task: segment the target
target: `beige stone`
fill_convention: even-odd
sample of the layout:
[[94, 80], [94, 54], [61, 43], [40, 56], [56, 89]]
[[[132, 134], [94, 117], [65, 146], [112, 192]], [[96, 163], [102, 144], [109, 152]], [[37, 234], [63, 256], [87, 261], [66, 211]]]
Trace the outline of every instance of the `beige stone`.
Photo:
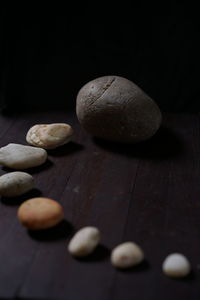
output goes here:
[[62, 221], [64, 217], [64, 212], [62, 207], [59, 203], [54, 200], [48, 198], [40, 197], [36, 197], [38, 198], [33, 198], [26, 201], [22, 204], [21, 205], [18, 210], [18, 217], [21, 224], [31, 230], [38, 230], [50, 228], [56, 225]]
[[44, 149], [40, 148], [34, 148], [36, 147], [22, 145], [20, 144], [11, 143], [6, 146], [1, 148], [0, 149], [0, 165], [15, 169], [25, 169], [38, 166], [42, 164], [46, 161], [47, 157], [47, 153]]
[[88, 226], [79, 230], [74, 236], [71, 240], [68, 246], [68, 250], [73, 256], [80, 257], [86, 256], [92, 253], [98, 244], [100, 240], [100, 234], [99, 230], [96, 227]]
[[15, 171], [17, 172], [13, 172], [5, 174], [1, 176], [0, 177], [0, 195], [4, 197], [13, 197], [21, 195], [27, 192], [33, 188], [34, 186], [34, 179], [30, 174], [23, 172]]
[[124, 243], [123, 243], [114, 248], [111, 254], [111, 261], [112, 265], [118, 268], [122, 268], [123, 269], [132, 267], [141, 263], [144, 258], [144, 254], [140, 246], [132, 242], [126, 242]]
[[73, 130], [71, 126], [67, 124], [63, 123], [55, 123], [51, 124], [37, 124], [30, 128], [26, 136], [26, 140], [29, 144], [46, 149], [53, 149], [63, 145], [71, 141], [71, 139], [73, 135]]

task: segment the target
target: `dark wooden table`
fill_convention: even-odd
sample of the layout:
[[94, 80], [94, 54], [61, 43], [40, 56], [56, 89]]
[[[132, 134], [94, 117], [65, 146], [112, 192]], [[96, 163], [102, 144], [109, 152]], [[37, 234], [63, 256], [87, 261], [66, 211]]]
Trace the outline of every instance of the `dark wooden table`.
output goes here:
[[[28, 170], [34, 177], [36, 182], [36, 189], [24, 196], [13, 199], [1, 199], [0, 206], [0, 299], [8, 298], [29, 299], [67, 299], [71, 300], [144, 299], [200, 299], [200, 142], [200, 124], [198, 115], [165, 115], [161, 129], [152, 139], [139, 145], [132, 146], [116, 145], [93, 139], [82, 130], [73, 114], [61, 112], [40, 113], [0, 116], [0, 146], [4, 146], [10, 142], [26, 144], [25, 135], [30, 126], [37, 123], [66, 122], [72, 125], [76, 132], [73, 142], [58, 149], [49, 151], [49, 160], [42, 166]], [[19, 224], [16, 214], [19, 205], [23, 200], [39, 195], [50, 197], [62, 203], [65, 211], [65, 221], [53, 229], [41, 232], [29, 232]], [[102, 231], [102, 242], [93, 255], [83, 260], [73, 259], [67, 251], [68, 242], [77, 229], [87, 225], [97, 226]], [[110, 265], [110, 250], [121, 242], [130, 240], [139, 243], [144, 250], [146, 258], [145, 262], [134, 269], [127, 271], [116, 270]], [[163, 260], [170, 252], [182, 252], [191, 260], [193, 271], [188, 278], [180, 280], [169, 279], [163, 275], [161, 268]], [[11, 170], [2, 168], [1, 175]]]

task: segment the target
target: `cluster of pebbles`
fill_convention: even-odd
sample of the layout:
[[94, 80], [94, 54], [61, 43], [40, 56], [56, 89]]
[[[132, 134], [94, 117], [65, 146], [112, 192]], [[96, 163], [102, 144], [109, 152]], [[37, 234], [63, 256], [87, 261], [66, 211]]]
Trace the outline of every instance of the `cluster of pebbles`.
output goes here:
[[[70, 142], [73, 135], [73, 129], [69, 124], [54, 124], [36, 125], [30, 128], [26, 136], [26, 140], [31, 146], [11, 143], [4, 147], [0, 148], [0, 165], [17, 170], [22, 170], [38, 166], [46, 162], [48, 152], [44, 149], [53, 149]], [[38, 197], [27, 200], [20, 205], [17, 215], [21, 224], [30, 230], [41, 230], [50, 228], [60, 223], [64, 218], [64, 211], [62, 206], [55, 200], [43, 197]], [[4, 197], [17, 197], [33, 189], [35, 184], [33, 176], [25, 172], [19, 171], [15, 171], [0, 176], [0, 195]], [[68, 250], [71, 255], [75, 257], [84, 257], [90, 255], [95, 249], [99, 243], [101, 238], [100, 232], [96, 227], [88, 226], [78, 231], [71, 240], [68, 246]], [[126, 242], [115, 247], [111, 253], [111, 262], [114, 267], [121, 269], [133, 267], [141, 263], [144, 259], [144, 252], [140, 246], [133, 242]], [[167, 276], [174, 277], [183, 277], [189, 274], [191, 269], [190, 264], [186, 257], [178, 253], [169, 255], [164, 261], [162, 269]]]
[[[94, 80], [85, 85], [78, 93], [76, 111], [78, 119], [83, 127], [92, 135], [111, 141], [126, 143], [135, 143], [143, 141], [149, 138], [155, 134], [159, 128], [162, 120], [161, 112], [155, 102], [148, 96], [136, 85], [132, 82], [124, 78], [116, 76], [105, 76]], [[31, 190], [35, 185], [33, 176], [25, 172], [19, 171], [38, 166], [44, 163], [47, 159], [47, 150], [57, 148], [71, 141], [73, 134], [73, 130], [70, 125], [63, 123], [56, 123], [52, 124], [36, 124], [28, 130], [26, 137], [26, 141], [31, 146], [11, 143], [4, 147], [0, 148], [0, 165], [16, 170], [0, 177], [0, 196], [7, 197], [17, 197]], [[21, 224], [30, 230], [42, 230], [50, 228], [60, 223], [64, 218], [64, 211], [62, 206], [55, 200], [43, 197], [38, 197], [26, 200], [19, 208], [17, 215]], [[100, 242], [101, 236], [100, 232], [97, 227], [88, 226], [79, 230], [71, 240], [68, 246], [68, 250], [71, 255], [75, 257], [84, 257], [92, 254]], [[132, 241], [128, 241], [115, 247], [111, 253], [111, 262], [114, 267], [121, 269], [131, 268], [143, 262], [144, 258], [144, 253], [141, 247]], [[165, 258], [162, 268], [165, 275], [172, 277], [183, 277], [189, 275], [191, 268], [188, 259], [183, 255], [179, 253], [173, 253]]]
[[[24, 194], [33, 189], [35, 186], [34, 178], [26, 172], [20, 170], [24, 170], [42, 165], [46, 162], [48, 155], [46, 149], [54, 149], [71, 141], [73, 134], [73, 130], [70, 125], [63, 123], [54, 123], [52, 124], [38, 124], [30, 128], [27, 133], [26, 138], [27, 143], [33, 146], [11, 143], [4, 147], [0, 148], [0, 164], [5, 167], [12, 169], [17, 170], [0, 176], [0, 196], [5, 197], [16, 197]], [[21, 224], [31, 230], [38, 230], [50, 228], [56, 225], [62, 221], [64, 217], [64, 212], [62, 206], [57, 201], [43, 197], [39, 197], [26, 200], [18, 209], [18, 217]]]
[[[77, 232], [71, 240], [68, 246], [68, 252], [75, 257], [84, 257], [90, 255], [95, 249], [99, 243], [101, 236], [100, 231], [95, 227], [89, 226], [81, 229]], [[145, 257], [142, 248], [137, 244], [131, 241], [127, 241], [117, 246], [112, 250], [111, 255], [111, 262], [114, 267], [118, 269], [124, 269], [131, 268], [143, 262]], [[191, 272], [191, 267], [189, 262], [187, 258], [183, 255], [179, 253], [174, 253], [167, 256], [164, 261], [162, 267], [163, 273], [168, 276], [174, 278], [179, 278], [187, 276]]]

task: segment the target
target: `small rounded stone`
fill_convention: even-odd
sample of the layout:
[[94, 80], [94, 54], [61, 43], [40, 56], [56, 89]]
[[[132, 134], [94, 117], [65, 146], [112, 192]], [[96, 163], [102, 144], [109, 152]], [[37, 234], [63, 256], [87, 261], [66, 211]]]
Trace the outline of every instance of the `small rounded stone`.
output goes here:
[[73, 130], [71, 126], [67, 124], [63, 123], [55, 123], [51, 124], [38, 124], [31, 127], [27, 133], [26, 137], [26, 141], [30, 144], [34, 146], [39, 147], [46, 149], [54, 149], [67, 143], [72, 139], [73, 134]]
[[184, 277], [188, 275], [190, 273], [191, 269], [190, 263], [186, 257], [182, 254], [178, 253], [174, 253], [167, 256], [164, 261], [162, 267], [164, 274], [170, 277], [178, 278], [179, 277]]
[[126, 143], [137, 143], [148, 139], [154, 135], [161, 125], [162, 116], [159, 108], [155, 102], [143, 91], [135, 84], [129, 80], [125, 78], [117, 76], [105, 76], [93, 80], [84, 85], [80, 90], [77, 96], [76, 105], [76, 112], [78, 120], [85, 130], [93, 136], [99, 137], [110, 141]]
[[11, 143], [6, 146], [0, 148], [0, 165], [1, 165], [14, 169], [20, 169], [18, 170], [30, 168], [38, 166], [42, 164], [46, 161], [47, 157], [47, 153], [44, 149], [40, 148], [37, 148], [30, 146], [23, 145], [19, 144]]
[[23, 172], [15, 171], [17, 172], [11, 172], [0, 176], [0, 195], [4, 197], [13, 197], [21, 195], [27, 192], [33, 188], [34, 186], [34, 179], [30, 174]]
[[112, 250], [111, 257], [111, 264], [117, 268], [121, 268], [123, 269], [132, 267], [141, 263], [144, 258], [144, 254], [140, 246], [139, 247], [136, 243], [130, 242], [126, 242], [119, 245]]
[[68, 246], [68, 250], [70, 253], [71, 254], [76, 257], [81, 257], [86, 256], [92, 253], [98, 244], [100, 240], [100, 231], [95, 227], [91, 226], [87, 226], [79, 230], [74, 236], [71, 240]]
[[26, 201], [22, 204], [21, 205], [18, 210], [18, 217], [21, 224], [31, 230], [38, 230], [50, 228], [56, 225], [62, 221], [64, 217], [64, 212], [62, 207], [59, 203], [54, 200], [48, 198], [42, 197], [36, 197], [38, 198], [33, 198]]

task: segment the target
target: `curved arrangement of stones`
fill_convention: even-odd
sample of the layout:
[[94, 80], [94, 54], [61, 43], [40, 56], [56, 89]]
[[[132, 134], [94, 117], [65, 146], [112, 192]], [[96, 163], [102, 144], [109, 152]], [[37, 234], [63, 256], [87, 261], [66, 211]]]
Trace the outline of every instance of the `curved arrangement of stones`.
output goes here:
[[[159, 128], [162, 120], [161, 112], [155, 102], [136, 85], [127, 79], [117, 76], [104, 76], [91, 81], [81, 88], [77, 96], [76, 111], [78, 119], [83, 127], [92, 135], [111, 141], [126, 143], [135, 143], [143, 141], [153, 136]], [[65, 123], [53, 123], [51, 124], [36, 124], [29, 129], [26, 136], [26, 140], [31, 146], [12, 143], [0, 148], [0, 165], [13, 169], [20, 170], [36, 167], [44, 163], [47, 159], [47, 150], [57, 148], [71, 141], [73, 134], [73, 130], [71, 126]], [[44, 230], [55, 226], [61, 222], [64, 218], [64, 209], [57, 201], [44, 197], [38, 197], [27, 200], [19, 206], [17, 215], [21, 224], [30, 230]], [[87, 226], [79, 230], [72, 238], [68, 245], [68, 250], [71, 255], [75, 257], [84, 257], [92, 254], [98, 246], [101, 238], [101, 234], [99, 229], [93, 226]], [[31, 175], [25, 172], [15, 171], [0, 176], [0, 196], [5, 197], [14, 197], [22, 195], [31, 190], [35, 186], [34, 179]], [[115, 268], [124, 269], [133, 267], [143, 262], [144, 258], [144, 253], [141, 247], [132, 241], [128, 241], [117, 246], [112, 250], [110, 258], [112, 264]], [[187, 276], [191, 270], [191, 266], [188, 260], [183, 254], [177, 253], [172, 253], [165, 258], [162, 267], [163, 273], [167, 276], [174, 278]]]
[[[44, 124], [38, 124], [30, 128], [26, 136], [27, 142], [35, 146], [30, 146], [12, 143], [0, 148], [0, 163], [1, 165], [12, 169], [21, 170], [39, 166], [46, 162], [47, 158], [47, 151], [44, 149], [53, 149], [68, 143], [71, 139], [74, 131], [70, 125], [63, 123]], [[63, 220], [64, 216], [64, 212], [62, 206], [55, 200], [43, 197], [26, 200], [18, 209], [18, 217], [21, 224], [31, 230], [40, 230], [50, 228], [55, 226]], [[0, 176], [0, 196], [5, 197], [17, 197], [31, 190], [35, 185], [33, 177], [29, 173], [18, 171], [14, 171]]]

